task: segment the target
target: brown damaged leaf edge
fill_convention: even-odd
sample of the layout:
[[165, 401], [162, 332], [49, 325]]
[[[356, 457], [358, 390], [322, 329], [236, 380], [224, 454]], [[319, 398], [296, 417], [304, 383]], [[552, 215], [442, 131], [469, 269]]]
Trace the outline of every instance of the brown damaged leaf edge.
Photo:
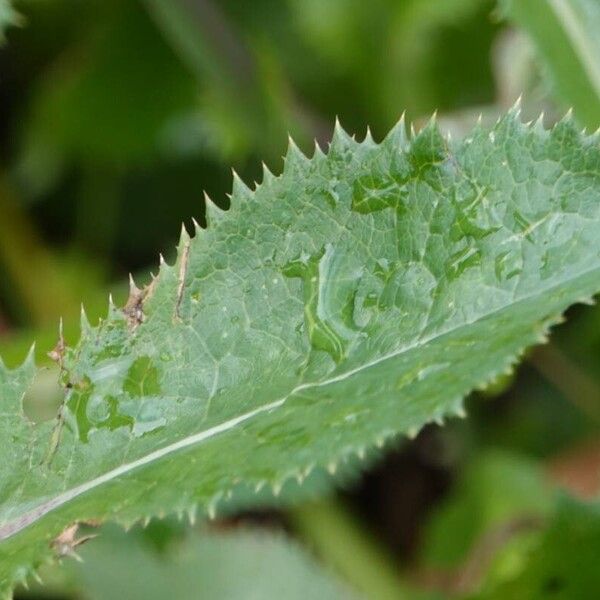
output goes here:
[[78, 532], [81, 525], [87, 525], [93, 527], [97, 527], [101, 524], [90, 521], [88, 522], [77, 522], [67, 527], [51, 542], [51, 546], [58, 558], [68, 557], [72, 557], [80, 561], [81, 559], [76, 552], [76, 548], [97, 537], [97, 534], [90, 534], [77, 537]]
[[[241, 406], [232, 413], [227, 413], [219, 419], [208, 423], [203, 427], [197, 427], [185, 432], [185, 436], [173, 436], [173, 441], [165, 445], [163, 441], [155, 450], [151, 447], [145, 448], [143, 453], [131, 457], [129, 462], [115, 462], [115, 467], [111, 469], [112, 463], [104, 469], [93, 472], [84, 478], [72, 481], [70, 490], [66, 485], [61, 489], [54, 490], [58, 495], [52, 498], [48, 495], [38, 496], [39, 505], [32, 508], [32, 503], [21, 506], [25, 512], [18, 516], [14, 513], [18, 511], [8, 511], [7, 516], [15, 518], [11, 521], [3, 523], [0, 527], [0, 541], [15, 537], [18, 532], [38, 521], [45, 515], [85, 494], [94, 490], [99, 490], [104, 484], [117, 480], [121, 477], [182, 450], [194, 446], [214, 437], [234, 430], [250, 420], [280, 408], [291, 396], [298, 397], [312, 390], [320, 394], [323, 387], [343, 382], [372, 367], [384, 366], [390, 360], [389, 364], [414, 350], [418, 350], [429, 342], [437, 340], [454, 333], [463, 326], [481, 322], [485, 319], [498, 318], [497, 324], [504, 325], [509, 322], [507, 317], [512, 315], [504, 312], [510, 308], [516, 311], [521, 304], [523, 305], [523, 318], [532, 319], [529, 335], [524, 337], [524, 333], [520, 330], [515, 332], [509, 331], [513, 337], [507, 338], [506, 347], [492, 348], [497, 355], [491, 353], [488, 363], [494, 359], [493, 364], [485, 365], [485, 371], [479, 365], [485, 361], [485, 356], [476, 356], [472, 361], [476, 371], [477, 379], [467, 371], [465, 375], [466, 382], [463, 387], [472, 389], [483, 386], [486, 382], [491, 381], [494, 377], [512, 367], [526, 346], [545, 340], [546, 333], [550, 325], [558, 320], [557, 315], [570, 303], [574, 303], [588, 297], [598, 289], [598, 274], [600, 270], [597, 261], [597, 255], [593, 255], [594, 262], [591, 269], [587, 259], [577, 264], [573, 271], [565, 271], [564, 275], [549, 284], [537, 287], [533, 286], [520, 296], [499, 305], [494, 304], [489, 307], [484, 307], [473, 315], [473, 320], [452, 322], [445, 328], [426, 330], [424, 325], [417, 323], [414, 330], [407, 330], [405, 343], [399, 344], [392, 344], [380, 353], [366, 354], [355, 364], [351, 364], [345, 369], [329, 371], [326, 375], [307, 378], [299, 381], [294, 380], [290, 386], [286, 386], [275, 398], [271, 397], [264, 399], [265, 403], [248, 406]], [[247, 479], [247, 483], [255, 485], [257, 489], [266, 484], [270, 484], [274, 492], [281, 489], [284, 482], [310, 466], [327, 467], [334, 472], [338, 464], [347, 456], [364, 453], [364, 448], [370, 444], [383, 445], [384, 440], [394, 435], [404, 433], [410, 436], [420, 428], [425, 423], [432, 420], [440, 420], [448, 416], [462, 414], [462, 399], [465, 393], [462, 388], [450, 394], [445, 385], [439, 399], [435, 404], [425, 406], [422, 411], [416, 411], [416, 417], [402, 421], [392, 421], [387, 413], [381, 412], [377, 421], [378, 414], [374, 414], [372, 418], [374, 424], [372, 428], [363, 432], [359, 429], [361, 436], [356, 439], [347, 438], [353, 445], [346, 448], [339, 447], [334, 449], [323, 443], [320, 454], [314, 451], [315, 458], [311, 455], [298, 461], [290, 452], [288, 462], [282, 466], [274, 462], [273, 469], [273, 474], [267, 477], [262, 475], [263, 463], [257, 468], [258, 476], [251, 471], [243, 474]], [[151, 312], [146, 302], [157, 282], [154, 278], [150, 285], [141, 290], [131, 281], [130, 295], [124, 307], [120, 310], [119, 314], [111, 313], [120, 323], [119, 334], [121, 337], [125, 328], [125, 336], [129, 333], [133, 341], [142, 338], [141, 334], [151, 320]], [[178, 267], [167, 265], [161, 260], [161, 269], [169, 269], [169, 286], [165, 286], [164, 293], [169, 302], [168, 309], [171, 317], [175, 320], [181, 319], [179, 312], [187, 318], [187, 314], [184, 295], [190, 264], [194, 265], [195, 256], [189, 247], [189, 242], [184, 236], [183, 243], [179, 246]], [[97, 514], [94, 509], [80, 514], [73, 512], [61, 520], [48, 520], [48, 527], [39, 531], [40, 548], [44, 547], [48, 550], [48, 543], [55, 553], [59, 553], [63, 550], [67, 551], [78, 542], [77, 530], [74, 526], [78, 517], [84, 518], [88, 516]], [[415, 141], [415, 148], [409, 149], [402, 148], [413, 162], [406, 163], [411, 174], [415, 169], [422, 169], [421, 162], [425, 161], [426, 165], [433, 165], [432, 160], [436, 158], [435, 153], [430, 157], [429, 137], [425, 137], [432, 130], [428, 129]], [[188, 510], [192, 512], [198, 506], [206, 509], [209, 516], [214, 515], [216, 504], [226, 491], [226, 486], [219, 489], [208, 488], [203, 496], [199, 494], [200, 500], [194, 496], [190, 496], [188, 506], [181, 506], [181, 511]], [[440, 364], [427, 364], [424, 369], [416, 360], [409, 365], [412, 370], [407, 370], [406, 374], [413, 378], [430, 377], [441, 369], [431, 370], [431, 366], [448, 368], [445, 354], [440, 359]], [[293, 176], [298, 178], [300, 192], [304, 192], [306, 187], [310, 182], [305, 183], [305, 172], [301, 170], [308, 160], [304, 158], [295, 158], [293, 148], [290, 152], [289, 167], [286, 167]], [[164, 513], [164, 509], [168, 510], [168, 506], [160, 506], [156, 503], [147, 510], [142, 507], [136, 512], [126, 516], [128, 522], [151, 517]], [[13, 546], [7, 546], [6, 558], [11, 556], [10, 567], [12, 571], [6, 570], [7, 578], [2, 581], [11, 584], [18, 574], [21, 566], [12, 561], [12, 556], [16, 556]], [[322, 247], [326, 248], [331, 239], [332, 221], [324, 221], [330, 228], [316, 229], [315, 234], [317, 243], [323, 241]], [[482, 147], [487, 148], [491, 144], [494, 150], [498, 148], [498, 142], [494, 141], [495, 130], [491, 130], [487, 136], [487, 131], [480, 132], [480, 137], [483, 142]], [[331, 425], [332, 421], [317, 419], [315, 429], [320, 435], [327, 436], [327, 426]], [[396, 246], [392, 243], [388, 246], [388, 238], [380, 239], [382, 254], [385, 258], [388, 248], [390, 253], [397, 251]], [[530, 233], [534, 230], [525, 228], [516, 222], [513, 233], [521, 239], [525, 233]], [[396, 398], [405, 380], [401, 379], [396, 385], [390, 393], [389, 398], [390, 403]], [[287, 261], [297, 261], [294, 252], [290, 251], [285, 257], [286, 261], [281, 260], [280, 268], [286, 269]], [[371, 225], [371, 217], [365, 217], [356, 219], [357, 226], [367, 219], [368, 223], [364, 227], [369, 231], [376, 229]], [[478, 199], [479, 195], [472, 200], [468, 192], [472, 187], [466, 186], [464, 194], [458, 199], [471, 202]], [[588, 225], [589, 235], [588, 239], [594, 240], [594, 230], [597, 226], [597, 222], [593, 221]], [[62, 361], [62, 355], [61, 340], [55, 349], [57, 362]], [[125, 521], [116, 509], [110, 517], [119, 522]], [[368, 142], [363, 148], [365, 152], [375, 152], [376, 148], [371, 146], [372, 142]], [[34, 531], [29, 539], [23, 539], [23, 543], [30, 547], [31, 541], [39, 533]], [[236, 193], [238, 197], [245, 197], [250, 193], [238, 187]], [[544, 196], [537, 199], [542, 203], [542, 209], [549, 210], [546, 205], [548, 198]], [[388, 214], [377, 212], [383, 209], [378, 204], [370, 207], [372, 212], [379, 214]], [[449, 151], [446, 144], [444, 144], [444, 151], [450, 154], [448, 158], [453, 164], [456, 159]], [[358, 233], [348, 233], [346, 242], [350, 243], [353, 238], [357, 238]], [[591, 191], [594, 197], [600, 197], [600, 188], [593, 187]], [[504, 173], [508, 168], [505, 163], [497, 165], [500, 173]], [[330, 348], [325, 348], [314, 343], [313, 347], [325, 352], [331, 352]], [[369, 175], [370, 171], [364, 171], [371, 167], [371, 163], [365, 162], [361, 169]], [[432, 197], [440, 191], [429, 186], [428, 192]], [[481, 159], [481, 153], [478, 149], [475, 167], [479, 167]], [[350, 406], [348, 410], [355, 411], [361, 407], [357, 400], [357, 406]], [[511, 124], [514, 116], [510, 115], [503, 123]], [[191, 382], [196, 383], [195, 372], [190, 375]], [[315, 160], [329, 160], [323, 156], [318, 155]], [[365, 292], [365, 299], [369, 299], [367, 292], [372, 288], [366, 287]], [[450, 171], [454, 175], [457, 170], [452, 164]], [[349, 177], [356, 179], [359, 175], [353, 172]], [[373, 384], [373, 390], [380, 392], [378, 385]], [[395, 148], [401, 142], [396, 142], [396, 138], [392, 138]], [[291, 416], [302, 417], [302, 413], [296, 412]], [[319, 293], [327, 293], [327, 289], [319, 289]], [[355, 430], [359, 427], [352, 422], [351, 427]], [[532, 308], [533, 303], [540, 303], [536, 309]], [[526, 309], [537, 315], [534, 319]], [[264, 346], [268, 351], [271, 347], [265, 342]], [[353, 210], [348, 201], [346, 209]], [[340, 306], [340, 301], [333, 308], [337, 310]], [[374, 162], [372, 167], [377, 167], [380, 162]], [[301, 321], [302, 314], [298, 308], [298, 315]], [[71, 393], [77, 393], [76, 383], [74, 388]], [[546, 306], [544, 300], [547, 295], [549, 299]], [[581, 144], [575, 147], [577, 151], [582, 148]], [[469, 138], [465, 144], [470, 144], [473, 140]], [[117, 311], [115, 307], [111, 304], [111, 311]], [[342, 384], [347, 386], [351, 385], [352, 381]], [[285, 437], [281, 437], [282, 443], [286, 443]], [[338, 133], [336, 139], [340, 139], [342, 134]], [[368, 188], [363, 195], [371, 193]], [[67, 370], [73, 365], [65, 364]], [[384, 209], [390, 203], [384, 198], [386, 202]], [[454, 258], [455, 254], [449, 254], [449, 258]], [[34, 556], [33, 559], [26, 558], [25, 560], [38, 560]], [[339, 293], [334, 299], [340, 300]], [[342, 266], [352, 267], [351, 263]], [[511, 231], [507, 230], [505, 235], [509, 235]], [[463, 232], [465, 235], [469, 235], [469, 231]], [[274, 454], [278, 447], [274, 445]], [[225, 481], [224, 485], [229, 485], [229, 481]], [[568, 128], [567, 133], [571, 132], [572, 128]], [[283, 323], [287, 325], [284, 315]], [[596, 217], [600, 220], [600, 212]], [[247, 236], [252, 232], [249, 228]], [[32, 564], [31, 570], [37, 565]], [[352, 417], [357, 413], [351, 412]], [[464, 181], [459, 178], [458, 183]], [[329, 263], [322, 263], [329, 267]], [[344, 416], [341, 411], [339, 417]], [[381, 187], [384, 192], [387, 188]], [[324, 257], [329, 260], [328, 254]], [[556, 139], [553, 144], [557, 146]], [[333, 233], [338, 233], [337, 228]], [[132, 485], [137, 483], [132, 480]], [[166, 484], [165, 489], [170, 489]], [[262, 254], [259, 258], [265, 258]], [[398, 311], [402, 307], [396, 307]], [[351, 431], [349, 425], [347, 431]], [[320, 205], [317, 210], [321, 211]], [[461, 270], [456, 277], [460, 276]], [[334, 417], [338, 418], [337, 412]], [[579, 174], [578, 170], [574, 175]], [[432, 139], [437, 142], [437, 138]], [[461, 254], [459, 258], [465, 256]], [[453, 267], [453, 263], [448, 268]], [[521, 323], [517, 319], [517, 324]], [[460, 378], [460, 373], [456, 376]], [[336, 279], [331, 280], [335, 283]], [[285, 216], [289, 216], [286, 212]], [[140, 330], [136, 331], [141, 326]]]
[[129, 327], [133, 331], [143, 322], [145, 317], [143, 309], [145, 300], [152, 294], [155, 284], [156, 279], [154, 277], [151, 283], [142, 289], [138, 288], [132, 276], [130, 274], [130, 288], [128, 300], [122, 310], [127, 320]]

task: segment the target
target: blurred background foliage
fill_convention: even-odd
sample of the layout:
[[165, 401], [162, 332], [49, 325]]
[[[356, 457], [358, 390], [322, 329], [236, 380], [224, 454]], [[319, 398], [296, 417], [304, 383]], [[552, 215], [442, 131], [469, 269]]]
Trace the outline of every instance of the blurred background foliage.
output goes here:
[[[51, 418], [61, 397], [46, 353], [56, 343], [58, 318], [63, 317], [68, 343], [77, 341], [80, 302], [94, 320], [106, 312], [108, 292], [122, 302], [128, 271], [146, 281], [160, 251], [172, 255], [181, 223], [203, 218], [203, 190], [226, 209], [232, 166], [246, 182], [261, 181], [261, 160], [278, 173], [289, 135], [310, 155], [315, 143], [326, 146], [337, 116], [349, 132], [381, 138], [404, 111], [417, 128], [436, 110], [441, 127], [459, 137], [480, 118], [491, 122], [520, 96], [526, 121], [544, 112], [549, 126], [572, 106], [581, 125], [595, 130], [600, 124], [600, 8], [596, 0], [257, 0], [25, 0], [0, 2], [0, 353], [8, 364], [18, 364], [35, 338], [42, 370], [25, 404], [31, 419]], [[591, 500], [600, 489], [600, 310], [576, 306], [549, 345], [532, 352], [520, 368], [469, 400], [469, 419], [426, 429], [413, 441], [386, 448], [358, 474], [338, 482], [338, 493], [285, 510], [269, 508], [190, 528], [168, 518], [127, 534], [109, 527], [89, 532], [101, 538], [79, 549], [84, 563], [66, 559], [64, 568], [44, 570], [45, 585], [19, 591], [20, 598], [259, 598], [453, 598], [586, 598], [599, 587], [600, 515]]]

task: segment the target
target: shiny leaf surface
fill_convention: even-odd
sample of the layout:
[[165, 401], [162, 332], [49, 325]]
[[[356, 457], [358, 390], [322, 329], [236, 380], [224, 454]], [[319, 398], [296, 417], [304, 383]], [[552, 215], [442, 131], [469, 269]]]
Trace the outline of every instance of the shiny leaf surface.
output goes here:
[[21, 399], [36, 369], [30, 359], [17, 371], [0, 370], [0, 435], [0, 588], [7, 590], [42, 561], [67, 553], [76, 540], [65, 543], [61, 533], [75, 522], [113, 520], [126, 524], [166, 513], [213, 514], [231, 502], [251, 503], [249, 491], [271, 488], [276, 494], [288, 480], [300, 481], [315, 469], [334, 470], [372, 446], [399, 435], [413, 436], [426, 423], [462, 413], [462, 397], [510, 369], [526, 347], [543, 340], [548, 329], [573, 302], [584, 301], [600, 289], [600, 151], [597, 138], [581, 136], [567, 118], [550, 130], [521, 124], [516, 108], [490, 129], [478, 127], [460, 143], [443, 138], [433, 123], [408, 140], [402, 122], [378, 145], [369, 136], [360, 144], [338, 127], [328, 153], [307, 158], [291, 143], [280, 178], [266, 171], [263, 183], [253, 192], [236, 178], [228, 213], [209, 205], [208, 228], [191, 238], [183, 231], [175, 265], [161, 264], [158, 276], [143, 291], [134, 287], [124, 309], [114, 307], [96, 328], [82, 321], [82, 339], [75, 348], [55, 348], [66, 390], [64, 403], [56, 422], [33, 425], [22, 414]]

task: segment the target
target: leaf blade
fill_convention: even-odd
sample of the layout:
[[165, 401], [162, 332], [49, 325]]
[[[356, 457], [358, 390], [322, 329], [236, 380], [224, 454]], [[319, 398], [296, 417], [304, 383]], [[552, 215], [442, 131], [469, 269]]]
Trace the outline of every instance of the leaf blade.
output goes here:
[[600, 289], [600, 243], [596, 233], [600, 220], [600, 151], [596, 139], [581, 136], [567, 118], [548, 133], [520, 124], [516, 109], [491, 129], [478, 128], [460, 144], [450, 144], [432, 123], [407, 143], [396, 131], [380, 145], [356, 142], [338, 127], [328, 155], [306, 158], [291, 144], [282, 176], [268, 179], [253, 192], [235, 179], [231, 214], [215, 215], [209, 228], [191, 239], [183, 232], [176, 265], [161, 264], [158, 277], [142, 292], [135, 287], [124, 311], [112, 307], [98, 328], [87, 328], [80, 343], [62, 358], [67, 395], [58, 428], [45, 424], [33, 427], [30, 439], [9, 443], [8, 452], [23, 455], [30, 469], [16, 481], [10, 462], [0, 468], [0, 581], [6, 589], [42, 560], [53, 558], [52, 540], [71, 522], [113, 519], [125, 524], [169, 512], [213, 514], [230, 496], [248, 502], [249, 491], [267, 486], [276, 491], [289, 479], [301, 480], [316, 468], [334, 470], [369, 447], [401, 434], [412, 436], [425, 423], [462, 413], [462, 397], [511, 368], [526, 347], [544, 340], [548, 329], [571, 303], [589, 298]]

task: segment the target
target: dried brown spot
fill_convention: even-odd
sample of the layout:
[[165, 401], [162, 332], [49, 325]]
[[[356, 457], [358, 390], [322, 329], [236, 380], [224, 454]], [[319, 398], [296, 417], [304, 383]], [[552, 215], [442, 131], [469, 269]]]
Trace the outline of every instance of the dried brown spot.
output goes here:
[[63, 369], [63, 364], [66, 347], [63, 332], [62, 320], [61, 322], [59, 332], [59, 338], [54, 348], [47, 354], [49, 358], [58, 364], [62, 372]]
[[[75, 550], [78, 547], [97, 536], [95, 534], [89, 535], [85, 535], [81, 537], [76, 537], [81, 523], [77, 522], [65, 528], [52, 542], [51, 546], [59, 559], [60, 558], [68, 556], [76, 558], [79, 558]], [[90, 521], [91, 522], [83, 522], [83, 524], [95, 526], [94, 523]]]
[[175, 316], [174, 320], [178, 321], [182, 321], [180, 312], [185, 286], [185, 282], [189, 258], [190, 248], [190, 243], [189, 240], [185, 243], [181, 256], [181, 261], [179, 269], [178, 285], [175, 309]]
[[128, 299], [123, 309], [123, 312], [127, 319], [129, 327], [134, 330], [143, 322], [145, 316], [143, 310], [144, 302], [149, 293], [150, 292], [154, 282], [151, 285], [141, 289], [137, 287], [132, 277], [130, 275], [130, 290]]

